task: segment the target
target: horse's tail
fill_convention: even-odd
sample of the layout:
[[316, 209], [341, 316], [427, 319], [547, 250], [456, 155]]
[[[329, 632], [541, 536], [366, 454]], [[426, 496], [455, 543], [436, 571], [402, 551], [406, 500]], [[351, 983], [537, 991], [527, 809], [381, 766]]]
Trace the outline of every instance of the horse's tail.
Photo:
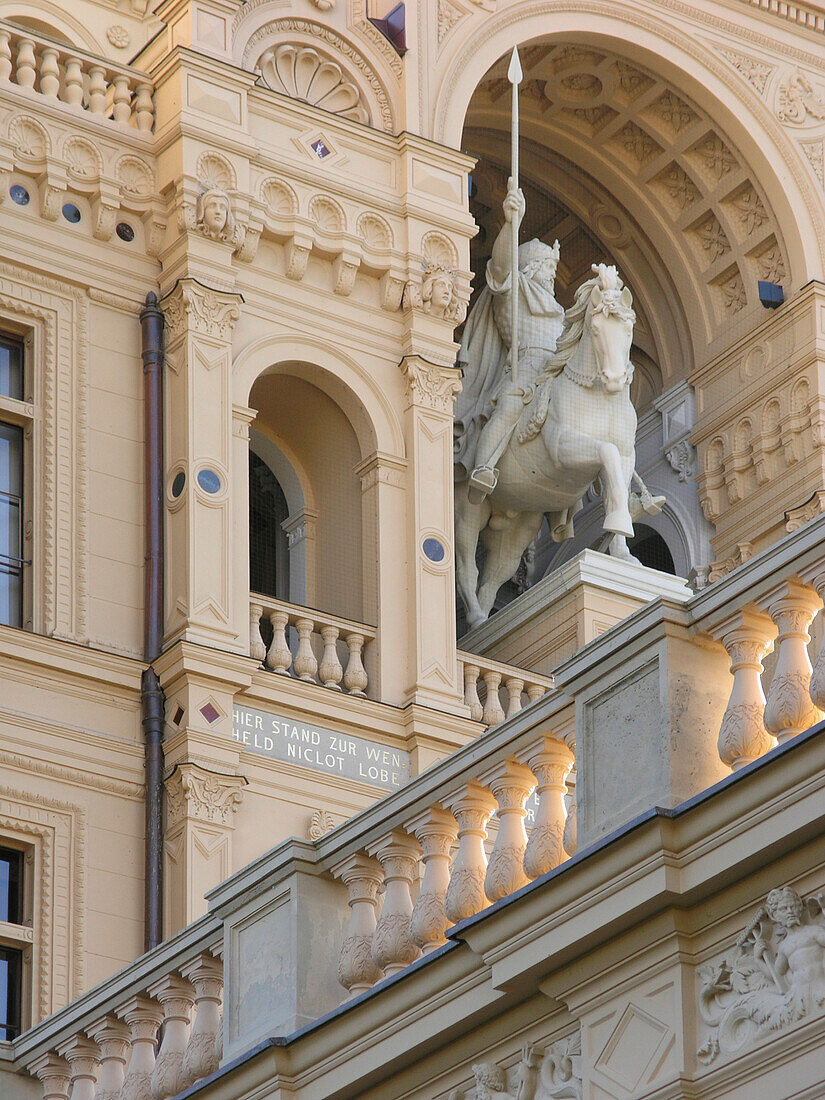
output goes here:
[[545, 423], [548, 413], [551, 394], [550, 379], [538, 387], [534, 401], [534, 408], [524, 427], [519, 430], [517, 438], [520, 443], [525, 443], [537, 437]]

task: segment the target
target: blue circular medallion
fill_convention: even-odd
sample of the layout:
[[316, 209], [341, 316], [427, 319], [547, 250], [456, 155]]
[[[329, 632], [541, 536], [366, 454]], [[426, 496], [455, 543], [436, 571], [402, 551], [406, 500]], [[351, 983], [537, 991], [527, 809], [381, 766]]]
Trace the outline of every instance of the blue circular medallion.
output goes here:
[[129, 223], [123, 222], [119, 222], [116, 227], [116, 233], [121, 240], [128, 243], [133, 241], [135, 236], [135, 232], [133, 228]]
[[433, 537], [428, 537], [423, 541], [422, 548], [425, 555], [431, 562], [438, 563], [444, 560], [446, 553], [444, 545], [437, 539]]
[[174, 477], [171, 488], [172, 497], [176, 499], [179, 498], [183, 491], [185, 485], [186, 477], [184, 470], [179, 470]]
[[212, 494], [218, 493], [221, 488], [221, 480], [218, 474], [213, 470], [208, 468], [204, 468], [199, 471], [197, 475], [197, 480], [200, 487], [206, 492]]
[[22, 206], [27, 205], [30, 200], [29, 192], [22, 186], [18, 184], [14, 184], [10, 188], [9, 192], [10, 196], [15, 203]]
[[80, 222], [81, 218], [81, 213], [78, 207], [74, 204], [70, 203], [65, 203], [62, 208], [62, 214], [67, 221], [74, 224]]

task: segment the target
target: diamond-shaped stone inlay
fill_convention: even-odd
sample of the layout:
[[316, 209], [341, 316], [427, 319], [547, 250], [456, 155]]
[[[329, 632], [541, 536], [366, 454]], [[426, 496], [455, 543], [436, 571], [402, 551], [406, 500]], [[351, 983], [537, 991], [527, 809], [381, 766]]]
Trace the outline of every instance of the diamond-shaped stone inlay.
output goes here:
[[629, 1091], [635, 1090], [667, 1040], [671, 1029], [631, 1003], [623, 1012], [612, 1033], [595, 1063], [596, 1068], [621, 1087]]
[[331, 155], [331, 151], [322, 138], [319, 138], [310, 144], [313, 151], [319, 159], [324, 159]]

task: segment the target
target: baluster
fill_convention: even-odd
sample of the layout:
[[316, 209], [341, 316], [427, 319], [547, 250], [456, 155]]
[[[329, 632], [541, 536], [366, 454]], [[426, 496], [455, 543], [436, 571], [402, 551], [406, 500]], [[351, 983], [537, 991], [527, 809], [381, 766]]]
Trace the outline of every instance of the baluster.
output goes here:
[[528, 884], [529, 880], [525, 875], [523, 865], [527, 839], [524, 823], [526, 813], [524, 802], [535, 785], [535, 777], [527, 767], [512, 758], [502, 762], [479, 778], [479, 782], [490, 789], [498, 804], [499, 827], [485, 876], [484, 890], [491, 902], [499, 900]]
[[777, 598], [768, 602], [769, 613], [778, 629], [777, 643], [778, 657], [773, 676], [768, 690], [764, 715], [766, 729], [777, 737], [780, 744], [817, 723], [823, 715], [813, 703], [809, 693], [812, 669], [807, 648], [810, 638], [808, 629], [814, 616], [821, 605], [820, 599], [811, 588], [792, 580], [783, 584]]
[[192, 1008], [195, 1000], [193, 987], [189, 981], [172, 974], [160, 980], [148, 989], [149, 995], [160, 1003], [163, 1009], [164, 1031], [151, 1079], [151, 1093], [155, 1100], [167, 1100], [187, 1088], [189, 1081], [183, 1070], [183, 1060], [186, 1049]]
[[362, 661], [362, 653], [365, 642], [364, 634], [352, 633], [346, 636], [346, 641], [348, 648], [348, 659], [346, 671], [344, 675], [344, 685], [348, 693], [359, 696], [365, 696], [368, 683], [368, 677]]
[[286, 639], [286, 627], [290, 618], [286, 612], [276, 610], [270, 613], [270, 619], [273, 629], [273, 638], [266, 656], [266, 665], [277, 674], [288, 675], [292, 662], [292, 654]]
[[65, 100], [71, 107], [82, 108], [83, 96], [83, 86], [82, 63], [78, 57], [68, 56], [65, 62], [65, 76], [64, 80], [65, 90]]
[[525, 762], [538, 780], [537, 789], [539, 804], [535, 823], [530, 832], [524, 857], [524, 872], [530, 879], [534, 879], [558, 866], [565, 858], [563, 839], [566, 818], [564, 795], [566, 790], [565, 779], [573, 762], [573, 754], [564, 742], [551, 737], [545, 737], [525, 754]]
[[[223, 1021], [221, 1017], [214, 1043], [214, 1053], [217, 1065], [219, 1065], [222, 1059], [223, 1051]], [[210, 952], [218, 962], [222, 969], [223, 966], [223, 941], [222, 939], [210, 947]]]
[[453, 813], [457, 821], [459, 846], [452, 868], [445, 900], [445, 912], [453, 924], [473, 915], [489, 904], [485, 889], [485, 877], [487, 861], [484, 845], [487, 823], [496, 805], [494, 797], [477, 782], [471, 781], [462, 787], [458, 794], [445, 802], [445, 806]]
[[89, 110], [93, 115], [104, 116], [106, 109], [106, 89], [105, 68], [93, 64], [89, 69], [89, 83], [88, 87], [89, 101]]
[[471, 720], [481, 721], [483, 717], [483, 710], [478, 693], [478, 680], [480, 673], [479, 666], [471, 664], [464, 664], [464, 703], [469, 707]]
[[81, 1034], [73, 1037], [58, 1047], [58, 1053], [65, 1058], [71, 1069], [71, 1100], [94, 1100], [97, 1081], [97, 1071], [101, 1061], [100, 1052], [97, 1044]]
[[57, 99], [60, 85], [60, 73], [58, 59], [59, 55], [57, 49], [50, 47], [45, 47], [41, 50], [40, 61], [40, 91], [45, 97]]
[[154, 109], [152, 85], [147, 83], [139, 83], [136, 87], [135, 114], [137, 129], [141, 131], [151, 131], [154, 123]]
[[12, 53], [10, 43], [10, 33], [8, 29], [0, 28], [0, 80], [6, 81], [10, 80], [12, 69]]
[[372, 947], [376, 924], [376, 898], [378, 889], [383, 879], [383, 873], [380, 863], [365, 854], [357, 853], [332, 869], [332, 873], [343, 881], [347, 888], [350, 914], [346, 935], [341, 948], [338, 967], [338, 979], [352, 997], [371, 988], [384, 975], [373, 960]]
[[298, 635], [298, 647], [293, 663], [293, 670], [301, 680], [314, 682], [318, 667], [318, 663], [311, 646], [311, 638], [314, 628], [314, 620], [302, 617], [295, 620], [295, 625]]
[[182, 1075], [189, 1086], [218, 1069], [219, 1063], [216, 1047], [217, 1038], [221, 1030], [221, 1006], [223, 986], [223, 970], [222, 963], [209, 954], [204, 953], [180, 968], [181, 976], [194, 986], [195, 1018], [189, 1036], [182, 1064]]
[[413, 905], [411, 895], [411, 885], [416, 872], [421, 850], [416, 840], [400, 830], [394, 830], [370, 849], [370, 854], [377, 858], [384, 871], [385, 895], [381, 913], [373, 937], [372, 958], [387, 977], [399, 972], [418, 958], [421, 953], [419, 946], [411, 937], [410, 928]]
[[16, 72], [16, 81], [19, 86], [27, 88], [34, 88], [36, 76], [36, 68], [34, 48], [34, 42], [27, 38], [19, 38], [17, 45]]
[[[814, 661], [809, 690], [812, 702], [820, 711], [825, 711], [825, 633]], [[825, 600], [825, 571], [819, 569], [803, 579], [813, 587], [821, 600]]]
[[131, 1044], [129, 1026], [113, 1016], [106, 1016], [96, 1021], [87, 1029], [87, 1033], [97, 1044], [100, 1050], [101, 1070], [94, 1100], [118, 1100], [125, 1076], [125, 1069]]
[[128, 74], [115, 74], [113, 81], [113, 118], [115, 122], [128, 125], [131, 118], [131, 92]]
[[543, 697], [547, 690], [542, 684], [527, 684], [526, 691], [528, 698], [528, 702], [532, 703]]
[[71, 1085], [71, 1071], [68, 1062], [62, 1057], [52, 1052], [42, 1055], [26, 1067], [30, 1074], [37, 1077], [42, 1086], [42, 1100], [68, 1100], [69, 1092]]
[[486, 694], [483, 711], [483, 721], [488, 727], [496, 725], [505, 719], [505, 714], [499, 699], [499, 689], [502, 678], [501, 673], [494, 670], [487, 669], [482, 671], [486, 689]]
[[319, 678], [324, 686], [338, 691], [342, 690], [340, 685], [343, 674], [343, 670], [337, 654], [337, 642], [339, 635], [338, 627], [328, 626], [323, 626], [320, 631], [324, 646], [323, 656], [319, 669]]
[[564, 850], [568, 856], [572, 857], [577, 852], [577, 812], [576, 769], [575, 763], [567, 778], [567, 787], [568, 793], [566, 798], [567, 812], [567, 818], [565, 823], [562, 842]]
[[450, 923], [445, 911], [445, 899], [450, 879], [450, 852], [457, 839], [458, 826], [454, 815], [439, 805], [434, 805], [408, 825], [408, 830], [415, 835], [423, 850], [424, 873], [410, 921], [410, 930], [412, 938], [422, 949], [425, 955], [445, 942], [445, 932]]
[[505, 680], [505, 687], [508, 697], [508, 703], [506, 715], [508, 719], [517, 713], [522, 709], [521, 697], [524, 689], [524, 683], [523, 679], [515, 677], [507, 677]]
[[715, 629], [714, 636], [720, 639], [730, 656], [733, 685], [719, 734], [718, 749], [720, 757], [725, 764], [736, 770], [758, 758], [773, 747], [774, 742], [764, 725], [765, 698], [761, 683], [762, 659], [769, 650], [776, 628], [767, 616], [754, 612], [742, 610]]
[[263, 614], [263, 608], [260, 604], [250, 603], [250, 656], [261, 663], [265, 660], [267, 653], [260, 630], [260, 621]]
[[130, 1028], [132, 1045], [132, 1051], [122, 1088], [118, 1100], [151, 1100], [151, 1080], [155, 1062], [155, 1046], [158, 1029], [163, 1019], [163, 1011], [157, 1003], [144, 996], [134, 996], [127, 1003], [116, 1010], [118, 1016], [126, 1021]]

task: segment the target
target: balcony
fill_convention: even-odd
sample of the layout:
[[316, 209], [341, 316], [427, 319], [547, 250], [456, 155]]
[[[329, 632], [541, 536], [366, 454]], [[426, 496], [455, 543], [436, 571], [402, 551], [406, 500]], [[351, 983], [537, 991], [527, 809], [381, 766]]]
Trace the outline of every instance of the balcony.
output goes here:
[[[758, 852], [767, 859], [781, 836], [792, 843], [803, 803], [817, 797], [810, 776], [818, 735], [810, 730], [825, 710], [825, 646], [809, 657], [809, 629], [825, 594], [824, 516], [805, 526], [688, 602], [658, 598], [583, 647], [556, 669], [556, 687], [522, 706], [514, 671], [462, 654], [471, 694], [480, 676], [492, 696], [509, 675], [512, 712], [468, 744], [317, 841], [288, 840], [210, 892], [209, 915], [15, 1041], [13, 1069], [39, 1078], [49, 1100], [85, 1097], [98, 1077], [116, 1090], [128, 1076], [149, 1075], [161, 1100], [276, 1034], [299, 1043], [298, 1029], [331, 1012], [325, 1026], [335, 1027], [342, 995], [357, 1012], [365, 994], [389, 989], [392, 978], [431, 966], [460, 986], [464, 973], [451, 977], [450, 947], [474, 937], [473, 966], [503, 966], [503, 957], [478, 922], [499, 917], [525, 904], [524, 936], [534, 934], [537, 916], [551, 921], [552, 948], [569, 963], [572, 942], [610, 932], [618, 907], [664, 904], [719, 879], [715, 853], [724, 846], [732, 862], [758, 856], [741, 823], [764, 820], [766, 785], [784, 794]], [[309, 637], [329, 628], [363, 634], [362, 629], [254, 598], [252, 606], [297, 627], [300, 614], [306, 657]], [[551, 957], [515, 951], [497, 982], [539, 957], [544, 974]], [[228, 960], [223, 1024], [219, 1011], [223, 956]], [[610, 877], [621, 873], [633, 886], [620, 898]], [[299, 679], [293, 661], [271, 677]], [[575, 756], [579, 775], [574, 801], [568, 788]], [[611, 919], [593, 916], [611, 896]], [[662, 875], [682, 851], [679, 874]], [[162, 1021], [166, 1022], [157, 1056], [154, 1044]], [[762, 661], [773, 647], [773, 659], [765, 672]], [[346, 671], [331, 677], [340, 689]]]
[[95, 120], [150, 133], [154, 125], [153, 85], [145, 74], [40, 37], [0, 20], [0, 81], [33, 101], [65, 108]]

